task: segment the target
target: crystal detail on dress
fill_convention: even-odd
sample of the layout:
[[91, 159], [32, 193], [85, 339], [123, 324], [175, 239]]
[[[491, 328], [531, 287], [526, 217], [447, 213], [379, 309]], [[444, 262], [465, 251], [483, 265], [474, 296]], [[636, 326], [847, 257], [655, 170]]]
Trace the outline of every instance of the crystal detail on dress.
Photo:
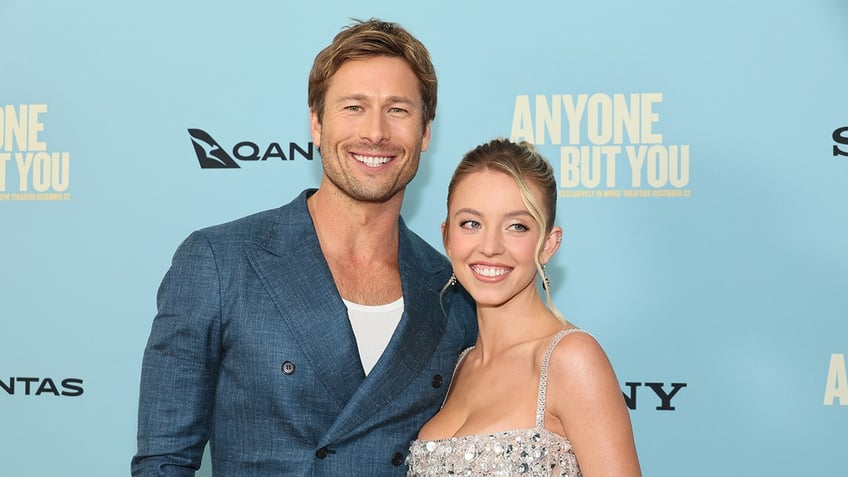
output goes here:
[[527, 429], [508, 431], [492, 434], [466, 436], [434, 441], [413, 441], [408, 457], [409, 477], [464, 476], [540, 476], [581, 477], [580, 470], [568, 439], [546, 430]]
[[537, 406], [536, 427], [532, 429], [523, 429], [426, 441], [416, 440], [412, 442], [407, 460], [409, 466], [408, 477], [475, 476], [494, 476], [583, 477], [569, 440], [544, 428], [544, 418], [546, 401], [547, 369], [551, 352], [560, 339], [570, 333], [583, 330], [569, 329], [558, 333], [552, 341], [545, 355], [542, 365]]

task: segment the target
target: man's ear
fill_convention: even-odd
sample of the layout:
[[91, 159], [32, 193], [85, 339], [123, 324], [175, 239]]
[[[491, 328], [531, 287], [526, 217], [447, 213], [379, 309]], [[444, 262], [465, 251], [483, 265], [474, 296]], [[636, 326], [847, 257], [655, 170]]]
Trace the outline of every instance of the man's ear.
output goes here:
[[310, 109], [310, 130], [312, 138], [313, 143], [320, 146], [321, 142], [321, 132], [322, 126], [317, 113], [314, 109]]
[[421, 152], [427, 151], [431, 138], [431, 127], [432, 121], [427, 121], [424, 128], [421, 146]]

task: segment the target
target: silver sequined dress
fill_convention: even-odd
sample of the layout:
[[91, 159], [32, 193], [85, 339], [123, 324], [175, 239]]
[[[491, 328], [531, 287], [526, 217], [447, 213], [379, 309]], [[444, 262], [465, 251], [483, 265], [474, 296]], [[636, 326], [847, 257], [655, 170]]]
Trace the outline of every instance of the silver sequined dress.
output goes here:
[[[408, 477], [465, 476], [537, 476], [582, 477], [581, 473], [570, 443], [567, 438], [544, 429], [548, 364], [553, 349], [564, 336], [581, 330], [573, 328], [558, 333], [553, 339], [547, 350], [542, 364], [535, 422], [535, 428], [505, 431], [492, 434], [482, 434], [435, 440], [416, 440], [411, 443], [408, 459]], [[470, 348], [458, 358], [460, 363]]]

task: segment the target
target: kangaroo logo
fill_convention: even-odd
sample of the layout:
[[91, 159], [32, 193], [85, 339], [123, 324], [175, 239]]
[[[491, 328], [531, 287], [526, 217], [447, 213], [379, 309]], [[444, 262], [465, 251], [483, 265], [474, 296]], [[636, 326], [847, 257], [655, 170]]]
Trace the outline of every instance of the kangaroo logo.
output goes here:
[[201, 168], [241, 168], [230, 156], [208, 133], [200, 129], [188, 129]]

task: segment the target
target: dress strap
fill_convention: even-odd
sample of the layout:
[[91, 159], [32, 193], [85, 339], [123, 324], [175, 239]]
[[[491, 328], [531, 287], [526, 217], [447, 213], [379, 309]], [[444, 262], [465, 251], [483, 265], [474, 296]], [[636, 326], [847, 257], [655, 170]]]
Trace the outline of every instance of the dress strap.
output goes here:
[[461, 363], [465, 357], [475, 346], [470, 346], [461, 352], [457, 360], [449, 385], [442, 403], [441, 407], [443, 407], [446, 402], [448, 396], [453, 386], [455, 374]]
[[544, 356], [541, 369], [538, 395], [536, 415], [536, 429], [542, 429], [544, 426], [544, 422], [546, 407], [546, 398], [547, 382], [549, 361], [553, 350], [562, 338], [575, 332], [589, 333], [587, 331], [577, 328], [570, 328], [559, 332], [554, 336]]

